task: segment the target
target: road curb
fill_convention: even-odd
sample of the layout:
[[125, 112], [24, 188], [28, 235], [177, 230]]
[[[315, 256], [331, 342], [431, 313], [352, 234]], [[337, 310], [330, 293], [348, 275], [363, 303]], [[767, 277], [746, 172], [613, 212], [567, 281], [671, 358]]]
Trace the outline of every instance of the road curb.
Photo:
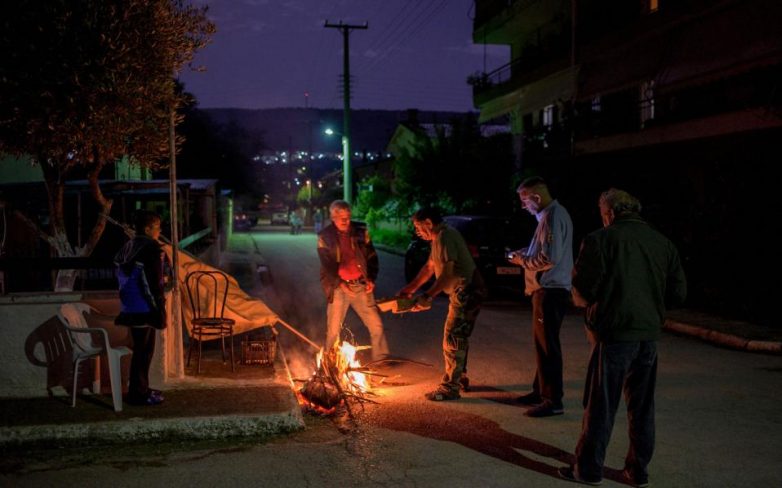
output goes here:
[[244, 415], [159, 419], [133, 419], [125, 421], [115, 421], [59, 425], [35, 425], [4, 428], [0, 429], [0, 447], [10, 447], [42, 443], [103, 442], [116, 443], [171, 439], [182, 440], [200, 440], [233, 437], [267, 437], [278, 434], [292, 432], [303, 428], [304, 422], [299, 408], [297, 404], [292, 410], [276, 414], [254, 415]]
[[778, 355], [782, 353], [782, 342], [772, 341], [753, 340], [734, 335], [672, 320], [665, 320], [664, 329], [673, 332], [699, 338], [706, 341], [727, 347], [735, 349]]

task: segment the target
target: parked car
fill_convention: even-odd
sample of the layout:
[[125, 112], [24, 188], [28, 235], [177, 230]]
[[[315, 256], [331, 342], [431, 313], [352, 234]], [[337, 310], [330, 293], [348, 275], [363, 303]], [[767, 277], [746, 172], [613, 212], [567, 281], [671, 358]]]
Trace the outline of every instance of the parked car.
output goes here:
[[235, 231], [246, 231], [251, 229], [256, 223], [256, 218], [246, 213], [241, 211], [234, 212], [234, 222], [233, 227]]
[[[484, 279], [490, 288], [507, 287], [523, 290], [524, 284], [523, 269], [508, 262], [506, 256], [509, 251], [516, 250], [528, 245], [535, 228], [520, 218], [464, 215], [453, 215], [444, 217], [446, 223], [460, 232]], [[430, 250], [430, 243], [416, 236], [409, 245], [405, 255], [405, 276], [408, 282], [415, 277], [428, 258]]]
[[271, 220], [271, 225], [289, 225], [289, 217], [287, 212], [281, 211], [283, 212], [276, 212], [272, 213]]

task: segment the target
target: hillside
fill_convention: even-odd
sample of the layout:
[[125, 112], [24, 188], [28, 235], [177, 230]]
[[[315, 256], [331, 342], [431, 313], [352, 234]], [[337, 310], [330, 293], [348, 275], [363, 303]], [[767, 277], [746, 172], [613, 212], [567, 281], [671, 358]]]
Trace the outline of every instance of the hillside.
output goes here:
[[[340, 152], [340, 136], [324, 136], [323, 131], [328, 126], [340, 132], [342, 125], [342, 110], [293, 108], [247, 110], [249, 109], [210, 108], [205, 110], [218, 124], [227, 125], [233, 123], [253, 134], [260, 134], [266, 147], [275, 150], [307, 150], [311, 146], [313, 151]], [[354, 151], [383, 151], [398, 124], [409, 119], [412, 111], [362, 110], [352, 110], [351, 115], [351, 128]], [[458, 112], [431, 112], [421, 111], [414, 114], [420, 123], [448, 123], [452, 118], [466, 115]]]

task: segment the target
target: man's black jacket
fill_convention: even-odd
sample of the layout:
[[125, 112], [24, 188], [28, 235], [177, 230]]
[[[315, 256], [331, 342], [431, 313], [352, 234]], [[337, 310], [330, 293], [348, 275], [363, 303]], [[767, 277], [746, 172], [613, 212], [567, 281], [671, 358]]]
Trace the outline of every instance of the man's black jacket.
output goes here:
[[588, 328], [597, 333], [598, 339], [606, 343], [658, 340], [663, 323], [666, 306], [680, 305], [686, 297], [686, 281], [677, 250], [669, 240], [636, 215], [630, 214], [616, 218], [612, 224], [588, 235], [584, 240], [575, 266], [573, 278], [574, 295], [578, 294], [587, 302], [586, 319]]
[[[318, 254], [321, 263], [320, 276], [322, 288], [329, 302], [333, 299], [334, 290], [340, 285], [341, 280], [338, 273], [341, 257], [339, 247], [338, 231], [334, 225], [330, 224], [323, 229], [318, 235]], [[364, 278], [368, 281], [375, 282], [377, 277], [379, 268], [378, 257], [365, 224], [351, 221], [348, 231], [351, 245], [355, 251], [357, 264]]]

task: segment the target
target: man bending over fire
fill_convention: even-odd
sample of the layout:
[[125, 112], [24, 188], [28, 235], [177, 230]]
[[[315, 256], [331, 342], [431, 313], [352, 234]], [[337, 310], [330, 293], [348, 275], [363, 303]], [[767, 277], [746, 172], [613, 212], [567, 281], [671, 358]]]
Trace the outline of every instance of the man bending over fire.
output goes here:
[[417, 296], [412, 311], [418, 311], [430, 308], [433, 298], [442, 291], [449, 296], [449, 307], [444, 326], [443, 349], [445, 372], [442, 382], [435, 390], [426, 394], [426, 398], [433, 401], [455, 400], [460, 398], [459, 390], [461, 385], [466, 389], [469, 384], [466, 375], [466, 368], [468, 349], [468, 339], [472, 331], [486, 293], [483, 281], [464, 240], [460, 233], [443, 222], [439, 212], [431, 208], [424, 208], [413, 214], [412, 221], [417, 235], [423, 239], [431, 242], [431, 252], [428, 260], [416, 277], [399, 292], [400, 296], [409, 298], [434, 274], [436, 278], [434, 283], [428, 290]]
[[331, 225], [326, 226], [318, 235], [318, 254], [321, 263], [320, 276], [322, 286], [328, 302], [327, 309], [327, 326], [326, 349], [331, 348], [339, 338], [341, 328], [349, 306], [357, 313], [370, 333], [373, 361], [387, 357], [389, 352], [382, 324], [373, 294], [379, 267], [377, 254], [365, 225], [351, 221], [351, 208], [348, 202], [338, 199], [330, 204]]

